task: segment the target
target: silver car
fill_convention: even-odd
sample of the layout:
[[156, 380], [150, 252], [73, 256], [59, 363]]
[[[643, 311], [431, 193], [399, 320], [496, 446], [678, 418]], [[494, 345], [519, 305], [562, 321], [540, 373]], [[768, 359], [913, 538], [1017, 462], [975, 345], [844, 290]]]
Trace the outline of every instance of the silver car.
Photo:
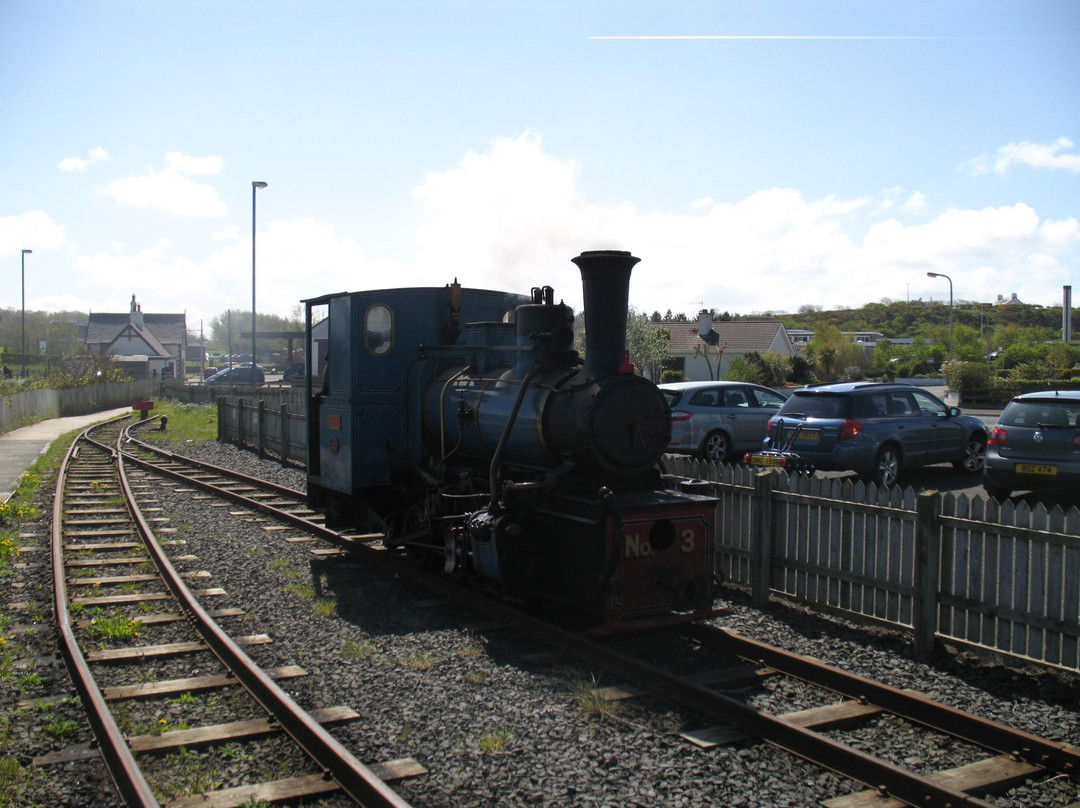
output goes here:
[[672, 434], [668, 448], [670, 452], [698, 456], [710, 462], [718, 463], [741, 459], [744, 453], [759, 449], [766, 434], [767, 424], [785, 402], [786, 396], [772, 389], [751, 383], [731, 381], [673, 383], [659, 385], [672, 411]]

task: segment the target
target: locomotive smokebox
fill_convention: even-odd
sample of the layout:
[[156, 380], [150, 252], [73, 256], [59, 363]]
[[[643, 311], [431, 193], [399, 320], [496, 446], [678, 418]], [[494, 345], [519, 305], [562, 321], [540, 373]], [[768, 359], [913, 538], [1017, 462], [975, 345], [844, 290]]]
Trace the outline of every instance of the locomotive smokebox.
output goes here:
[[630, 272], [640, 259], [625, 251], [587, 251], [572, 260], [580, 269], [583, 283], [583, 300], [586, 317], [586, 353], [584, 371], [597, 379], [618, 375], [624, 361]]

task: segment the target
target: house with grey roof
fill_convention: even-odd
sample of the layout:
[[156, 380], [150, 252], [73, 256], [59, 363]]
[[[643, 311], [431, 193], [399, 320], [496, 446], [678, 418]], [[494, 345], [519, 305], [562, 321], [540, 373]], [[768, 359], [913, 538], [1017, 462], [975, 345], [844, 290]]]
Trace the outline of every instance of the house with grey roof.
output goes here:
[[187, 345], [186, 313], [144, 313], [132, 294], [129, 313], [90, 313], [86, 333], [85, 343], [88, 352], [113, 356], [127, 368], [134, 378], [183, 378], [185, 368]]
[[667, 331], [671, 335], [665, 367], [680, 370], [692, 381], [723, 379], [735, 357], [751, 352], [777, 351], [787, 357], [794, 356], [795, 350], [782, 322], [767, 318], [732, 321], [713, 321], [708, 311], [701, 311], [696, 322], [659, 322], [654, 325]]

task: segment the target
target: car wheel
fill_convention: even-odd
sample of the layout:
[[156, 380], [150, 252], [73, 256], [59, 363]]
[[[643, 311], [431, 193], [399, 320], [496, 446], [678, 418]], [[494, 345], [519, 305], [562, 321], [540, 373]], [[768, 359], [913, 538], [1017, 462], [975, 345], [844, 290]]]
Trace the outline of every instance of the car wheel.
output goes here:
[[981, 435], [973, 435], [968, 440], [964, 448], [964, 456], [962, 460], [952, 462], [955, 469], [976, 473], [981, 472], [985, 466], [986, 445], [986, 437]]
[[896, 484], [900, 474], [900, 456], [895, 446], [885, 445], [879, 451], [869, 476], [871, 481], [882, 487], [890, 487]]
[[729, 439], [725, 433], [720, 431], [716, 431], [709, 434], [703, 443], [701, 452], [703, 459], [709, 462], [718, 464], [727, 462], [730, 452], [730, 443]]
[[998, 486], [984, 481], [983, 487], [988, 496], [998, 500], [1004, 500], [1009, 498], [1011, 494], [1010, 490]]

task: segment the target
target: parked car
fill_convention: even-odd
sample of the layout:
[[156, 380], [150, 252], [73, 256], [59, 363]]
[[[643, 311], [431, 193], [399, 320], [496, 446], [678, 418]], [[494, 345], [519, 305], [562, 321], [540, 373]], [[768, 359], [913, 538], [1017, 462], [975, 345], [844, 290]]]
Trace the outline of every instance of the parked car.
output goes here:
[[306, 370], [306, 362], [299, 362], [292, 364], [286, 368], [282, 375], [282, 381], [288, 382], [295, 380], [302, 380]]
[[1080, 391], [1052, 390], [1018, 395], [1007, 404], [989, 435], [983, 486], [988, 494], [997, 498], [1007, 498], [1014, 490], [1063, 491], [1069, 488], [1075, 495], [1080, 484]]
[[208, 379], [219, 372], [219, 368], [212, 366], [207, 366], [203, 368], [203, 376], [204, 380]]
[[206, 385], [216, 385], [220, 384], [258, 386], [265, 384], [265, 375], [260, 367], [244, 366], [236, 366], [222, 370], [205, 380]]
[[988, 428], [980, 418], [962, 415], [958, 407], [951, 407], [927, 391], [912, 385], [896, 383], [839, 383], [820, 385], [796, 390], [770, 422], [763, 448], [774, 450], [786, 449], [804, 458], [820, 470], [851, 470], [879, 485], [890, 486], [896, 483], [902, 470], [945, 462], [973, 473], [982, 472], [986, 454]]
[[777, 413], [785, 402], [785, 396], [772, 389], [751, 383], [732, 381], [663, 383], [659, 387], [665, 396], [672, 411], [672, 433], [668, 448], [671, 452], [698, 456], [713, 463], [729, 462], [742, 457], [745, 452], [760, 447], [770, 418]]

